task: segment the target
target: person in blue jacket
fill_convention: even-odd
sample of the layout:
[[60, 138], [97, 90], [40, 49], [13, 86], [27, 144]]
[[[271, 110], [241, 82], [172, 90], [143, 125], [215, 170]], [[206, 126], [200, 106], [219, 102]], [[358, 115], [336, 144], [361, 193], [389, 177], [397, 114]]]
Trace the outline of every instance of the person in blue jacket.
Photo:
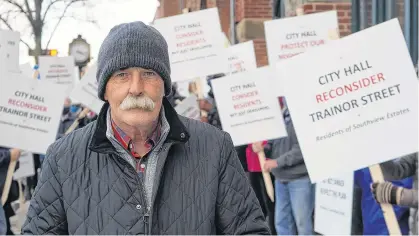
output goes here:
[[[380, 206], [375, 200], [370, 188], [373, 181], [370, 172], [368, 168], [364, 168], [355, 172], [355, 184], [359, 186], [362, 192], [361, 205], [362, 214], [363, 230], [363, 235], [389, 235], [388, 229], [386, 225], [384, 217], [383, 212]], [[393, 206], [394, 211], [400, 227], [401, 231], [403, 235], [409, 235], [408, 217], [409, 219], [409, 208], [396, 206]], [[408, 178], [398, 181], [392, 181], [393, 185], [400, 186], [407, 188], [411, 188], [413, 182], [412, 178]]]

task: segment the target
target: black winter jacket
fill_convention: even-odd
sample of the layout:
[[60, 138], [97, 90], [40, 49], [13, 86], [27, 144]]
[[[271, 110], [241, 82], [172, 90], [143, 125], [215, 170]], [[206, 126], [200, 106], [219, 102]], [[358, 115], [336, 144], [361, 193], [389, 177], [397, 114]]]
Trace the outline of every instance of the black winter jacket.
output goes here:
[[22, 234], [164, 234], [270, 234], [257, 199], [246, 178], [235, 151], [230, 136], [226, 133], [204, 123], [178, 116], [165, 98], [164, 109], [170, 128], [166, 143], [159, 156], [154, 183], [151, 213], [147, 215], [145, 197], [140, 178], [133, 167], [116, 153], [115, 149], [106, 136], [106, 112], [109, 106], [105, 104], [97, 120], [83, 128], [75, 131], [57, 141], [49, 147], [43, 166], [41, 176], [30, 205], [26, 220], [22, 229]]

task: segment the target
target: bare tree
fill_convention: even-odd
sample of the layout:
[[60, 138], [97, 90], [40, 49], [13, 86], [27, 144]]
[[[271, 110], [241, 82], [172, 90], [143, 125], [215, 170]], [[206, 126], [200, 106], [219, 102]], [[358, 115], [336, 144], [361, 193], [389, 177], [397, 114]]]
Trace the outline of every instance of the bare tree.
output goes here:
[[[0, 0], [0, 9], [6, 9], [0, 13], [0, 24], [4, 24], [8, 29], [18, 31], [13, 26], [12, 22], [19, 21], [26, 19], [28, 23], [28, 27], [30, 28], [34, 47], [32, 48], [29, 43], [21, 39], [21, 40], [33, 53], [37, 63], [38, 61], [38, 57], [41, 53], [43, 48], [43, 33], [47, 23], [54, 22], [52, 31], [45, 46], [47, 48], [57, 29], [64, 18], [69, 17], [78, 20], [83, 20], [92, 23], [97, 23], [93, 20], [85, 19], [78, 19], [75, 14], [69, 14], [70, 9], [78, 5], [84, 7], [89, 7], [89, 0]], [[50, 15], [55, 15], [55, 18]]]

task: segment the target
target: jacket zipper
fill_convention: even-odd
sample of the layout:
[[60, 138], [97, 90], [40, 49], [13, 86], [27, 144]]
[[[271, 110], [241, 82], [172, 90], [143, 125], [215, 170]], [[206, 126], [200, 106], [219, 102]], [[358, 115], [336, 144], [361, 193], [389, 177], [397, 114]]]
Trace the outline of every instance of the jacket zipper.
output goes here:
[[[144, 182], [145, 182], [144, 176], [145, 178], [145, 173], [143, 173], [143, 179], [142, 181], [140, 180], [142, 188], [142, 193], [146, 203], [146, 211], [143, 217], [144, 227], [145, 235], [149, 235], [149, 219], [151, 208], [151, 204], [152, 203], [148, 203], [148, 199], [146, 194], [145, 191], [145, 186]], [[139, 163], [140, 167], [141, 169], [142, 160], [144, 159], [140, 159], [138, 165]], [[147, 168], [143, 171], [145, 172]], [[138, 178], [138, 174], [137, 172], [137, 176]], [[150, 204], [150, 206], [148, 205]]]
[[[146, 207], [146, 212], [143, 217], [144, 226], [145, 234], [148, 235], [149, 233], [149, 227], [148, 229], [149, 223], [149, 218], [151, 207], [148, 206], [147, 201], [147, 196], [144, 189], [144, 182], [140, 180], [138, 174], [131, 164], [122, 157], [119, 157], [117, 152], [116, 154], [117, 158], [121, 159], [131, 172], [133, 170], [136, 177], [137, 182], [139, 182], [138, 188], [139, 188], [142, 194]], [[130, 156], [132, 155], [130, 154], [124, 149]]]
[[147, 211], [144, 215], [143, 218], [145, 233], [145, 235], [149, 235], [149, 209], [147, 206]]
[[[130, 171], [132, 171], [133, 170], [136, 176], [137, 181], [141, 183], [141, 188], [140, 188], [144, 201], [145, 201], [147, 210], [144, 215], [143, 218], [144, 225], [145, 235], [149, 235], [150, 233], [150, 215], [152, 212], [152, 205], [154, 205], [154, 200], [152, 195], [152, 202], [150, 202], [150, 206], [148, 206], [147, 201], [148, 203], [146, 192], [145, 194], [145, 189], [144, 182], [139, 179], [138, 174], [131, 164], [122, 157], [120, 157], [116, 155], [118, 158], [122, 159], [125, 164], [129, 166]], [[162, 146], [160, 150], [166, 151], [167, 147]], [[123, 148], [126, 153], [130, 156], [132, 157], [132, 155], [124, 148]], [[153, 186], [158, 188], [160, 184], [160, 179], [157, 184], [157, 186]], [[160, 178], [162, 170], [160, 170], [158, 178]], [[140, 166], [141, 164], [141, 159], [140, 161]], [[156, 191], [158, 190], [157, 188]]]
[[[163, 168], [160, 169], [158, 173], [156, 168], [155, 178], [159, 179], [158, 180], [155, 186], [153, 186], [153, 190], [154, 188], [156, 192], [156, 194], [159, 189], [161, 180], [160, 180]], [[168, 144], [170, 146], [166, 146], [163, 144], [159, 152], [166, 152], [167, 149], [171, 147], [170, 143]], [[154, 206], [155, 197], [154, 194], [154, 189], [152, 193], [151, 206], [152, 206]], [[149, 214], [147, 214], [148, 216], [152, 215], [151, 207], [148, 209]], [[150, 223], [152, 223], [152, 219], [153, 219], [152, 217]]]

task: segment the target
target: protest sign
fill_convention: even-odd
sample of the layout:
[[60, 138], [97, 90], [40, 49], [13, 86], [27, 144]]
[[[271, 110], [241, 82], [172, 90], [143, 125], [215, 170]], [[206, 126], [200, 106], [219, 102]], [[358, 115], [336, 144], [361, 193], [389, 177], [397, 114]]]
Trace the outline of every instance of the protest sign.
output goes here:
[[[268, 57], [270, 65], [275, 66], [277, 62], [294, 56], [304, 52], [310, 48], [320, 46], [325, 44], [329, 41], [339, 38], [338, 29], [338, 20], [336, 10], [318, 13], [269, 21], [265, 21], [265, 30], [268, 53]], [[277, 90], [277, 96], [282, 96], [283, 92], [283, 86], [282, 77], [276, 76], [273, 82], [273, 87], [282, 88]]]
[[310, 177], [313, 182], [344, 172], [352, 171], [418, 151], [418, 138], [417, 134], [418, 122], [418, 101], [417, 80], [412, 63], [398, 20], [394, 19], [330, 43], [320, 48], [310, 50], [296, 57], [291, 58], [279, 63], [285, 63], [277, 71], [284, 81], [286, 89], [285, 94]]
[[353, 191], [353, 187], [354, 183], [353, 174], [349, 174], [340, 178], [329, 178], [317, 183], [316, 185], [315, 208], [315, 232], [325, 235], [351, 235], [352, 215]]
[[248, 41], [248, 42], [237, 44], [233, 46], [228, 47], [226, 50], [227, 50], [227, 54], [229, 66], [229, 71], [225, 74], [228, 75], [232, 75], [238, 73], [247, 71], [252, 70], [257, 68], [256, 59], [253, 41]]
[[230, 76], [212, 80], [212, 85], [223, 130], [229, 133], [233, 140], [234, 145], [237, 146], [282, 137], [287, 135], [282, 115], [277, 97], [274, 95], [270, 86], [269, 71], [269, 67], [265, 67], [245, 72]]
[[24, 151], [22, 151], [20, 156], [18, 160], [19, 162], [19, 168], [14, 172], [13, 177], [14, 180], [20, 179], [28, 177], [33, 176], [35, 175], [34, 158], [32, 153]]
[[20, 67], [20, 71], [25, 77], [29, 78], [33, 78], [34, 71], [32, 67], [31, 67], [29, 63], [24, 63], [26, 64], [21, 64]]
[[55, 141], [64, 102], [66, 86], [45, 82], [41, 80], [30, 79], [21, 74], [13, 74], [14, 79], [2, 80], [0, 88], [0, 129], [3, 133], [9, 135], [0, 135], [0, 146], [22, 149], [31, 152], [45, 154], [48, 146]]
[[74, 71], [75, 63], [74, 58], [70, 56], [68, 57], [39, 56], [39, 71], [41, 79], [49, 82], [53, 82], [59, 84], [66, 85], [67, 89], [66, 94], [69, 94], [73, 88], [74, 84], [74, 76], [75, 69]]
[[78, 84], [71, 93], [70, 97], [78, 101], [93, 111], [98, 114], [103, 106], [104, 102], [98, 98], [98, 84], [96, 78], [97, 63], [95, 63], [89, 68]]
[[175, 109], [179, 115], [180, 115], [193, 119], [200, 120], [200, 109], [198, 105], [197, 98], [195, 95], [192, 95], [187, 98], [183, 100], [180, 104], [175, 107]]
[[16, 73], [20, 72], [19, 61], [19, 48], [20, 36], [19, 32], [2, 30], [0, 28], [0, 71], [12, 72]]
[[198, 77], [206, 76], [211, 74], [224, 73], [228, 70], [227, 65], [227, 58], [225, 57], [224, 46], [225, 42], [222, 34], [217, 7], [212, 9], [203, 10], [185, 14], [159, 19], [155, 21], [153, 26], [162, 34], [167, 41], [171, 66], [171, 77], [173, 82], [194, 79]]
[[337, 11], [328, 11], [326, 12], [317, 13], [306, 15], [286, 18], [268, 21], [264, 22], [267, 47], [269, 62], [271, 65], [275, 65], [278, 61], [289, 58], [304, 52], [309, 48], [316, 47], [326, 44], [328, 41], [339, 38], [338, 33], [339, 25], [338, 27]]

